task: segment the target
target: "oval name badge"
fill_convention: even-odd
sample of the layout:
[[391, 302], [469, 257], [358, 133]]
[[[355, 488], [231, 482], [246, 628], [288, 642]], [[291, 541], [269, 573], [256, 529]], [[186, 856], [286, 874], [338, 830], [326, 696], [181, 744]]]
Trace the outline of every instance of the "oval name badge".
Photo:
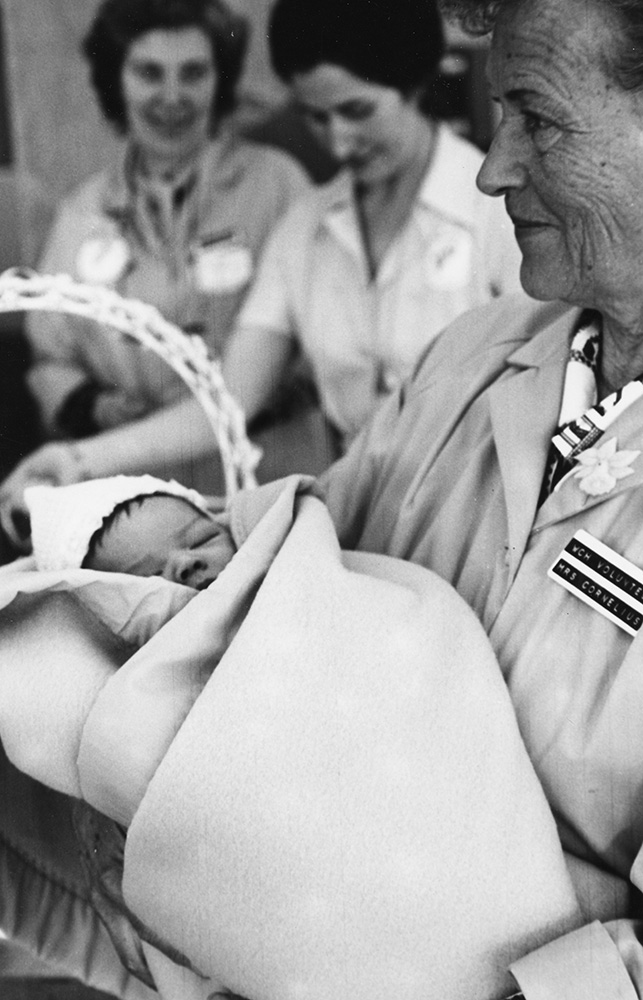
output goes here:
[[218, 294], [237, 291], [248, 283], [252, 275], [253, 269], [252, 254], [248, 248], [230, 241], [202, 246], [195, 251], [193, 265], [194, 283], [200, 291], [212, 294]]
[[80, 280], [89, 284], [108, 285], [114, 285], [124, 275], [131, 261], [131, 254], [129, 246], [125, 238], [119, 235], [90, 237], [81, 244], [76, 257], [76, 270]]
[[464, 287], [469, 283], [472, 263], [473, 240], [470, 234], [465, 232], [452, 230], [438, 235], [429, 248], [426, 264], [427, 269], [426, 274], [429, 285], [434, 288], [444, 290], [450, 290]]

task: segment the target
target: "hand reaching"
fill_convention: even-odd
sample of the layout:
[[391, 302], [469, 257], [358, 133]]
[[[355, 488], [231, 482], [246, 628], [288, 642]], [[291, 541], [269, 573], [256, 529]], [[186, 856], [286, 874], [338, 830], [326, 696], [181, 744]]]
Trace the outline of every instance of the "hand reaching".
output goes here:
[[96, 425], [102, 430], [114, 428], [138, 419], [146, 413], [148, 408], [144, 401], [132, 398], [132, 396], [121, 391], [101, 391], [95, 399], [93, 407], [93, 417]]
[[45, 482], [54, 485], [67, 485], [89, 478], [87, 471], [83, 465], [77, 444], [50, 443], [42, 446], [18, 464], [0, 486], [0, 525], [11, 542], [19, 551], [25, 552], [30, 550], [30, 531], [28, 514], [24, 499], [24, 491], [26, 486], [40, 482]]

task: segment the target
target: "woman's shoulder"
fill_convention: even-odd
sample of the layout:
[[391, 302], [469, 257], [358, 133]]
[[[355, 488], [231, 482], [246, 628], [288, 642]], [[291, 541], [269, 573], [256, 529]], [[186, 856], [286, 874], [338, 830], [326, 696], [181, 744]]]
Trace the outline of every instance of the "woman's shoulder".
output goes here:
[[260, 177], [262, 187], [272, 182], [284, 185], [298, 185], [304, 188], [308, 188], [311, 182], [304, 168], [292, 155], [281, 149], [244, 137], [235, 137], [230, 149], [230, 154], [247, 175]]
[[[420, 390], [443, 371], [458, 372], [460, 378], [466, 381], [468, 375], [500, 367], [525, 344], [548, 331], [555, 335], [561, 322], [560, 330], [567, 333], [576, 311], [567, 304], [559, 301], [539, 303], [522, 292], [505, 295], [464, 313], [448, 326], [423, 355], [417, 366], [414, 378], [415, 387]], [[565, 316], [571, 317], [567, 323]]]
[[114, 184], [115, 167], [111, 165], [93, 173], [79, 183], [63, 196], [59, 203], [59, 211], [78, 213], [96, 212], [102, 204], [106, 193]]
[[341, 172], [333, 178], [321, 184], [311, 184], [300, 198], [292, 204], [282, 220], [281, 227], [293, 232], [310, 236], [316, 232], [320, 224], [332, 208], [348, 202], [351, 197], [349, 184], [346, 172]]

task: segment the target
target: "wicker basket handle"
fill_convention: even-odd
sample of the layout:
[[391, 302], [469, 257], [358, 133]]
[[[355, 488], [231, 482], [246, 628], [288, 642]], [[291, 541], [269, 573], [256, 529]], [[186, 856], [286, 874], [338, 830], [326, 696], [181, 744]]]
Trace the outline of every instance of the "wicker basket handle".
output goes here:
[[260, 450], [250, 442], [246, 434], [244, 413], [225, 387], [220, 364], [209, 355], [206, 345], [200, 337], [186, 334], [178, 327], [164, 318], [157, 308], [137, 300], [125, 298], [110, 288], [78, 283], [67, 275], [45, 275], [19, 268], [3, 272], [0, 276], [0, 312], [48, 311], [72, 315], [95, 321], [96, 325], [110, 328], [132, 339], [164, 360], [181, 378], [199, 402], [213, 431], [220, 454], [224, 473], [227, 497], [232, 497], [239, 489], [256, 487], [254, 471], [261, 456]]

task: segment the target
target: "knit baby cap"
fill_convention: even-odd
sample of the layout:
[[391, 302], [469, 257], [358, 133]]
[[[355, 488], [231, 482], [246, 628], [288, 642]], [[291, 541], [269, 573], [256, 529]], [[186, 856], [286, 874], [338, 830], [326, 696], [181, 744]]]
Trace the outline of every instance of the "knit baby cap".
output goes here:
[[27, 487], [24, 494], [30, 517], [33, 552], [38, 570], [64, 570], [80, 568], [93, 535], [118, 505], [135, 498], [156, 495], [174, 496], [185, 500], [202, 513], [209, 513], [205, 499], [196, 491], [185, 487], [173, 480], [167, 481], [148, 475], [132, 476], [118, 475], [109, 478], [97, 479], [61, 487], [42, 484]]

